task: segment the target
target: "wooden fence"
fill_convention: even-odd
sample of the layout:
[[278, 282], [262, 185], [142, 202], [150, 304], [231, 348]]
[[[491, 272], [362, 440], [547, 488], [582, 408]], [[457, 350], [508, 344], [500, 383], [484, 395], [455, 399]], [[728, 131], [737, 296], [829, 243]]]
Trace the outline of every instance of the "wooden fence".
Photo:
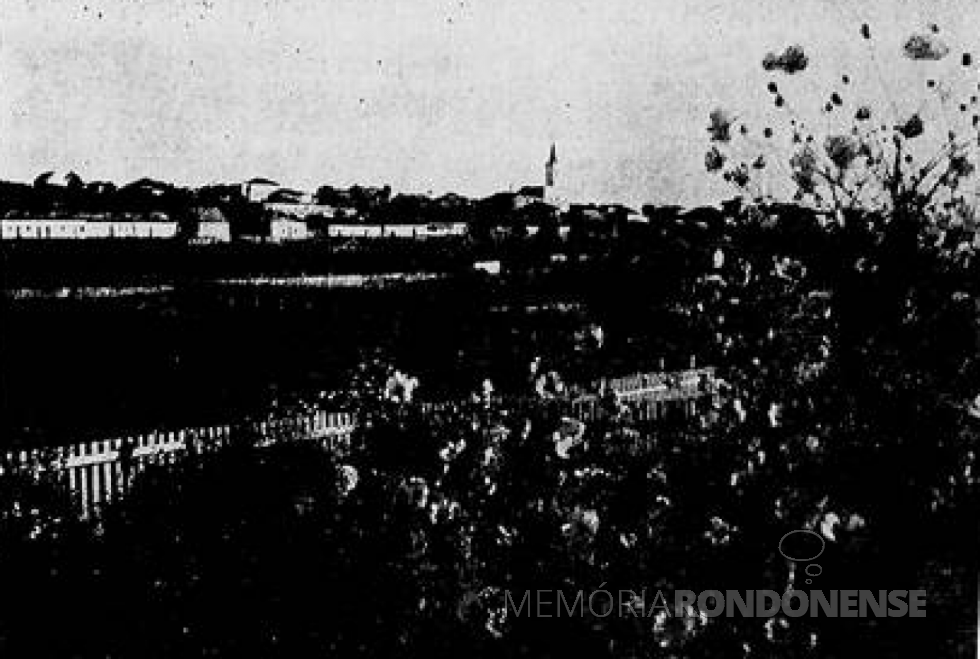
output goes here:
[[592, 421], [603, 415], [603, 397], [611, 394], [614, 398], [619, 413], [634, 421], [654, 421], [665, 418], [672, 410], [689, 417], [698, 414], [698, 402], [707, 398], [713, 403], [719, 398], [718, 384], [714, 369], [708, 367], [669, 373], [654, 373], [638, 374], [623, 378], [603, 379], [594, 384], [595, 393], [582, 394], [574, 398], [571, 403], [573, 417], [582, 421]]
[[[318, 441], [330, 447], [348, 443], [355, 426], [353, 414], [321, 411], [247, 424], [237, 427], [226, 425], [157, 432], [46, 449], [21, 450], [0, 455], [0, 475], [20, 467], [31, 467], [37, 475], [46, 471], [66, 472], [69, 488], [84, 516], [93, 515], [107, 500], [125, 493], [133, 476], [150, 464], [173, 464], [182, 452], [204, 453], [229, 445], [236, 433], [253, 434], [256, 445], [263, 446], [286, 440]], [[602, 380], [594, 384], [592, 393], [574, 396], [569, 400], [570, 416], [584, 422], [596, 420], [605, 414], [603, 396], [614, 395], [618, 413], [636, 421], [656, 421], [674, 410], [686, 416], [696, 416], [698, 401], [708, 397], [717, 402], [718, 390], [713, 368], [702, 368], [672, 373], [639, 374], [623, 378]], [[430, 410], [439, 409], [441, 405], [431, 405]]]
[[108, 500], [126, 492], [132, 476], [151, 464], [173, 464], [182, 452], [207, 452], [229, 445], [235, 432], [255, 433], [257, 444], [261, 446], [288, 439], [319, 441], [331, 446], [348, 441], [354, 426], [353, 414], [319, 411], [314, 413], [248, 424], [238, 429], [228, 425], [185, 429], [167, 432], [158, 432], [84, 443], [50, 449], [38, 449], [9, 452], [4, 456], [4, 464], [0, 466], [0, 474], [18, 467], [29, 466], [40, 472], [53, 470], [67, 473], [69, 488], [84, 516], [89, 516]]

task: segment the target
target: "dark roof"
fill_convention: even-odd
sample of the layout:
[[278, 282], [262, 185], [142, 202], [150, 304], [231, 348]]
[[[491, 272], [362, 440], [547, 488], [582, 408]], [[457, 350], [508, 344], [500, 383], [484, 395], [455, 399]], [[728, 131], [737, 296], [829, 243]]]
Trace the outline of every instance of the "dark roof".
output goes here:
[[520, 189], [518, 193], [519, 195], [535, 197], [540, 198], [544, 198], [544, 186], [525, 186]]
[[279, 183], [266, 178], [257, 177], [246, 181], [246, 184], [255, 185], [264, 185], [279, 186]]
[[392, 203], [399, 203], [410, 202], [414, 203], [428, 201], [431, 199], [427, 196], [419, 193], [399, 193], [392, 199]]
[[622, 204], [614, 203], [616, 204], [606, 204], [599, 206], [599, 210], [604, 213], [616, 213], [618, 212], [630, 214], [631, 213], [636, 213], [636, 211], [629, 207]]
[[448, 192], [435, 200], [440, 204], [445, 206], [452, 205], [463, 205], [469, 203], [469, 199], [456, 193]]
[[380, 195], [384, 193], [386, 189], [385, 187], [371, 186], [366, 186], [354, 185], [349, 189], [353, 192], [358, 191], [363, 194], [375, 196]]
[[642, 205], [643, 212], [647, 212], [651, 213], [656, 212], [662, 212], [679, 213], [686, 210], [684, 206], [673, 204], [661, 204], [657, 205], [649, 204]]
[[303, 197], [303, 193], [299, 191], [285, 188], [274, 191], [266, 200], [267, 203], [296, 203]]
[[165, 182], [152, 179], [147, 177], [143, 177], [124, 186], [124, 189], [136, 189], [138, 188], [159, 191], [171, 188], [172, 186]]

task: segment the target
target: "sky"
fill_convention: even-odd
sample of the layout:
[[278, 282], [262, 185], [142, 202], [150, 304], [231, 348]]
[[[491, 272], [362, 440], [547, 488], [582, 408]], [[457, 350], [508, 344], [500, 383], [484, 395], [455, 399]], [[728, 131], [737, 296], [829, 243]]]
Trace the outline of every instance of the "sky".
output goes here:
[[[771, 120], [762, 57], [792, 44], [802, 44], [812, 61], [806, 80], [786, 80], [801, 113], [819, 107], [845, 68], [854, 79], [853, 90], [872, 98], [905, 99], [922, 76], [899, 57], [903, 37], [935, 21], [957, 56], [980, 23], [980, 2], [877, 0], [722, 0], [36, 0], [4, 0], [0, 13], [0, 178], [30, 181], [43, 170], [76, 171], [85, 179], [124, 182], [144, 176], [190, 185], [268, 177], [290, 187], [312, 190], [321, 185], [390, 185], [397, 191], [481, 195], [541, 182], [551, 142], [557, 143], [559, 183], [568, 199], [692, 205], [729, 197], [734, 191], [704, 172], [708, 112], [722, 106], [757, 124]], [[874, 42], [862, 41], [858, 30], [865, 20], [873, 27]]]

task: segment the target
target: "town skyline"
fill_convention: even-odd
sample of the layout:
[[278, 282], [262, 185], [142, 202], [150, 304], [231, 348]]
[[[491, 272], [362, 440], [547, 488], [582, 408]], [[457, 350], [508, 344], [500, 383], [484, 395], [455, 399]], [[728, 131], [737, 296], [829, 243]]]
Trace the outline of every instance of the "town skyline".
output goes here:
[[87, 180], [131, 181], [144, 176], [190, 187], [264, 176], [304, 190], [322, 184], [383, 186], [437, 196], [451, 191], [471, 198], [541, 183], [541, 166], [551, 143], [558, 144], [561, 178], [573, 201], [703, 205], [731, 196], [731, 188], [702, 174], [708, 112], [721, 105], [737, 112], [765, 106], [765, 74], [759, 65], [764, 54], [798, 42], [814, 55], [816, 88], [845, 66], [876, 95], [881, 72], [885, 88], [899, 89], [911, 79], [901, 66], [878, 71], [851, 65], [869, 57], [856, 33], [862, 20], [874, 25], [882, 48], [898, 45], [908, 32], [938, 22], [952, 43], [959, 43], [977, 8], [947, 1], [925, 8], [900, 0], [882, 3], [803, 2], [790, 17], [770, 0], [732, 7], [719, 3], [562, 3], [540, 0], [531, 3], [413, 2], [389, 6], [378, 3], [153, 3], [138, 6], [113, 2], [12, 3], [4, 24], [0, 62], [8, 73], [0, 127], [0, 178], [26, 181], [44, 170], [75, 171]]

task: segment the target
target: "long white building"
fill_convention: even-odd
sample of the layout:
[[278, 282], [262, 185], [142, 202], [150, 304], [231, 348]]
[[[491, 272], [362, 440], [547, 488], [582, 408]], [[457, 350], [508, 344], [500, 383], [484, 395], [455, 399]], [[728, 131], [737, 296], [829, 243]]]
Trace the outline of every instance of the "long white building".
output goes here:
[[464, 235], [467, 231], [467, 223], [442, 223], [425, 225], [421, 224], [331, 224], [328, 229], [328, 235], [333, 238], [386, 238], [393, 237], [422, 239]]
[[112, 238], [159, 239], [174, 238], [178, 231], [177, 223], [172, 221], [140, 220], [124, 220], [96, 221], [77, 219], [22, 218], [24, 219], [0, 219], [0, 234], [4, 240], [30, 239], [87, 239]]

